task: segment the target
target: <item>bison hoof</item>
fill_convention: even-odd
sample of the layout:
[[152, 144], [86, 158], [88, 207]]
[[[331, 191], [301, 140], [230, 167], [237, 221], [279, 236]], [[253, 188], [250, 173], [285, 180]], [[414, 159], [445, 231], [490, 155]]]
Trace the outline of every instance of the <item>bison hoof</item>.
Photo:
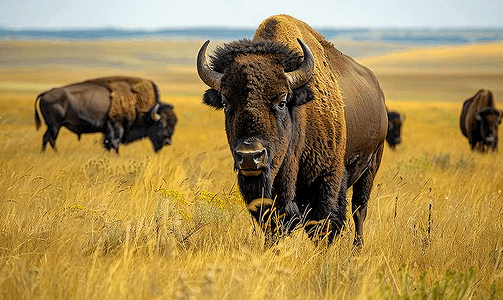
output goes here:
[[364, 242], [363, 241], [363, 237], [361, 236], [355, 236], [353, 244], [355, 248], [356, 249], [360, 250], [363, 246]]

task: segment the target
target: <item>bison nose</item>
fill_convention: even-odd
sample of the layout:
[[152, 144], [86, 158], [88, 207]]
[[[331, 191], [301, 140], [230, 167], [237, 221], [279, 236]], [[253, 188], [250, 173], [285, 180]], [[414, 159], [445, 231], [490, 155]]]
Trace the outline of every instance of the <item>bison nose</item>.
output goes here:
[[256, 169], [260, 168], [264, 164], [266, 156], [266, 150], [264, 149], [265, 150], [245, 151], [236, 151], [236, 160], [239, 169]]
[[265, 166], [266, 161], [267, 157], [267, 151], [258, 141], [253, 143], [245, 143], [237, 147], [234, 152], [235, 162], [235, 167], [240, 170], [243, 175], [248, 176], [258, 176], [262, 171]]

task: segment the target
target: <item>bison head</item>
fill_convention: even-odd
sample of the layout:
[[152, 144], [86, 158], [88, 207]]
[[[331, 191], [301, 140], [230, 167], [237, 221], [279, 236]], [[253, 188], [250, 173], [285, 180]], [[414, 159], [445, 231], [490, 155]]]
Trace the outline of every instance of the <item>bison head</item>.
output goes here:
[[270, 41], [255, 42], [248, 40], [242, 40], [219, 47], [211, 58], [212, 68], [206, 60], [206, 51], [209, 41], [201, 47], [197, 60], [198, 73], [203, 82], [212, 88], [205, 92], [203, 99], [204, 103], [215, 108], [224, 110], [227, 139], [234, 159], [234, 166], [238, 173], [238, 179], [241, 190], [247, 202], [259, 197], [272, 198], [274, 178], [283, 164], [288, 152], [294, 148], [299, 109], [313, 98], [309, 85], [314, 65], [314, 58], [309, 48], [299, 39], [303, 55], [283, 45]]
[[502, 116], [502, 112], [491, 107], [489, 107], [481, 111], [477, 112], [476, 119], [479, 123], [480, 135], [483, 141], [483, 144], [488, 145], [492, 145], [498, 142], [498, 126], [500, 125]]
[[400, 143], [401, 141], [401, 129], [404, 119], [399, 113], [395, 112], [388, 112], [388, 129], [386, 137], [386, 140], [392, 149], [394, 149], [396, 145]]
[[176, 116], [173, 110], [173, 106], [169, 105], [170, 104], [157, 103], [148, 111], [147, 115], [149, 119], [150, 125], [147, 131], [147, 136], [151, 141], [153, 145], [156, 152], [160, 150], [164, 145], [171, 145], [172, 142], [171, 137], [172, 137], [177, 120]]

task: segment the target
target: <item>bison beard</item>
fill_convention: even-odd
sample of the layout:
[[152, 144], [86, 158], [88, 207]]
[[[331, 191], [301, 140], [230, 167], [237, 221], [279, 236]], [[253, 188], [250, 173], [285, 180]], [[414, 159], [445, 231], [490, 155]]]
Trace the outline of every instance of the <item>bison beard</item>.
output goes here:
[[[238, 184], [241, 192], [244, 198], [246, 204], [249, 205], [249, 210], [252, 216], [260, 223], [264, 223], [264, 217], [263, 212], [271, 208], [270, 201], [266, 201], [254, 202], [254, 200], [261, 199], [272, 199], [273, 195], [273, 189], [272, 182], [270, 179], [270, 175], [268, 170], [264, 170], [259, 176], [245, 176], [239, 172], [238, 175]], [[259, 205], [255, 204], [259, 203]]]
[[245, 176], [238, 172], [238, 183], [241, 191], [245, 198], [246, 203], [249, 203], [254, 200], [258, 198], [263, 198], [272, 199], [273, 195], [273, 189], [272, 182], [270, 179], [270, 175], [268, 170], [264, 170], [259, 176]]

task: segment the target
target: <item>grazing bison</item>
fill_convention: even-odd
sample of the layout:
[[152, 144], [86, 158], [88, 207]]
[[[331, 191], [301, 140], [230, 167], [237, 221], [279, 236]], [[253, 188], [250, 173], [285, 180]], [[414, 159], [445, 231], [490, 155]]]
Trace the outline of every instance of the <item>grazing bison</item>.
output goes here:
[[171, 105], [160, 102], [157, 86], [151, 81], [138, 78], [124, 77], [105, 77], [86, 81], [50, 90], [38, 95], [35, 101], [35, 119], [37, 131], [41, 124], [36, 102], [40, 102], [40, 110], [48, 128], [43, 137], [42, 151], [45, 151], [48, 142], [54, 150], [57, 150], [56, 139], [59, 131], [62, 126], [77, 134], [79, 139], [82, 133], [104, 132], [104, 145], [107, 150], [113, 149], [118, 153], [119, 143], [126, 144], [145, 137], [150, 139], [156, 152], [167, 144], [171, 144], [171, 139], [177, 119]]
[[498, 143], [498, 127], [501, 122], [502, 112], [496, 109], [492, 92], [489, 90], [480, 89], [475, 95], [464, 102], [461, 113], [460, 122], [461, 131], [464, 136], [468, 138], [472, 150], [483, 152], [490, 150], [497, 151]]
[[210, 87], [203, 96], [204, 103], [215, 108], [224, 110], [226, 132], [235, 167], [238, 172], [238, 185], [251, 213], [261, 224], [269, 218], [271, 226], [265, 228], [268, 242], [275, 241], [278, 232], [288, 232], [292, 226], [306, 220], [306, 229], [312, 238], [326, 232], [330, 242], [344, 225], [347, 207], [346, 190], [353, 185], [352, 207], [355, 224], [355, 245], [362, 245], [363, 225], [367, 211], [367, 204], [375, 176], [380, 164], [387, 127], [387, 118], [383, 94], [376, 78], [370, 70], [343, 54], [305, 23], [287, 15], [278, 15], [266, 19], [258, 28], [252, 40], [242, 40], [228, 43], [218, 48], [208, 64], [205, 55], [209, 40], [201, 47], [197, 60], [198, 75]]
[[391, 148], [392, 149], [394, 150], [397, 144], [401, 143], [401, 128], [404, 120], [401, 115], [397, 112], [393, 111], [388, 111], [387, 109], [388, 123], [388, 127], [387, 131], [386, 140]]

